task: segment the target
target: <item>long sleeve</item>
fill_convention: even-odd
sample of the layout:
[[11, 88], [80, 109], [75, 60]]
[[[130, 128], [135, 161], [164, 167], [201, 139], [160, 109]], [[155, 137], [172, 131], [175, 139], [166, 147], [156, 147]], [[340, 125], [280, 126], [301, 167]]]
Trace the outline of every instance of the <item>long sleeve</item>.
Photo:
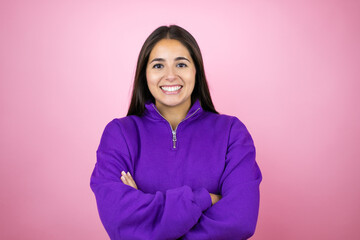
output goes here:
[[90, 186], [95, 195], [99, 214], [102, 223], [104, 227], [111, 239], [175, 239], [180, 237], [190, 230], [198, 221], [203, 211], [211, 206], [211, 198], [208, 191], [204, 188], [193, 190], [187, 185], [169, 190], [164, 193], [159, 191], [154, 194], [147, 193], [124, 184], [120, 179], [122, 170], [126, 172], [128, 171], [134, 176], [133, 162], [130, 156], [128, 147], [119, 123], [113, 120], [105, 127], [97, 152], [97, 160], [90, 181]]
[[262, 175], [258, 166], [255, 160], [255, 147], [251, 136], [243, 124], [238, 118], [234, 117], [231, 127], [229, 135], [228, 147], [225, 160], [225, 168], [220, 180], [220, 194], [222, 198], [210, 208], [204, 211], [197, 224], [180, 239], [192, 240], [211, 239], [211, 240], [220, 239], [249, 239], [254, 233], [258, 216], [260, 195], [259, 190], [259, 186], [262, 179]]

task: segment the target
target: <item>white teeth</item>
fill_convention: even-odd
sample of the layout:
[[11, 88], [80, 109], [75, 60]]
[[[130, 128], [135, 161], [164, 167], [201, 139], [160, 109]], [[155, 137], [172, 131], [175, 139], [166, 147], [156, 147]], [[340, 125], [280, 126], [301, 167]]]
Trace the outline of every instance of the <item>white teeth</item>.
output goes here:
[[175, 87], [161, 87], [163, 90], [173, 92], [171, 91], [176, 91], [180, 89], [181, 87], [182, 86], [177, 86]]

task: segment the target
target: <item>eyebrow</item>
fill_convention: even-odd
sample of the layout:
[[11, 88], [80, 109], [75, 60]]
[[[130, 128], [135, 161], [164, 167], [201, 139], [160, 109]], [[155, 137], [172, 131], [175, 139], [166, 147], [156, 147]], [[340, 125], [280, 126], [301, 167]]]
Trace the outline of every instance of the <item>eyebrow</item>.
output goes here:
[[[181, 60], [185, 60], [189, 62], [190, 62], [187, 58], [183, 57], [178, 57], [174, 59], [176, 60], [175, 61]], [[162, 61], [162, 62], [166, 60], [162, 58], [155, 58], [149, 63], [151, 63], [155, 61]]]

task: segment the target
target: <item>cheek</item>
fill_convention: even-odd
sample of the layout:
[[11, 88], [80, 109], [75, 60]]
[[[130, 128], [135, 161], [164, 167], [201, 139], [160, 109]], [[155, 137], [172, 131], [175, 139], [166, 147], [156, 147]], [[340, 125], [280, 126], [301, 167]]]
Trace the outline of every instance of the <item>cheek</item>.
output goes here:
[[149, 83], [155, 84], [161, 77], [162, 76], [158, 73], [153, 72], [151, 71], [147, 71], [146, 74], [146, 79], [147, 79]]
[[190, 70], [183, 74], [184, 80], [185, 78], [187, 82], [190, 83], [195, 83], [195, 81], [196, 71], [194, 70]]
[[148, 72], [146, 72], [146, 77], [149, 88], [150, 87], [155, 83], [153, 74], [152, 74]]

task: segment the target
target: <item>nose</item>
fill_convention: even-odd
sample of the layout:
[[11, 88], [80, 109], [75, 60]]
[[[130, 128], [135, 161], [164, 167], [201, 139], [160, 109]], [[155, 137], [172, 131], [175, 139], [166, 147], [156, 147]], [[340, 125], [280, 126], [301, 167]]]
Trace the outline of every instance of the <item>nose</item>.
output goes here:
[[171, 67], [169, 67], [166, 72], [166, 76], [165, 76], [167, 80], [172, 80], [176, 79], [176, 74], [175, 69], [174, 69]]

